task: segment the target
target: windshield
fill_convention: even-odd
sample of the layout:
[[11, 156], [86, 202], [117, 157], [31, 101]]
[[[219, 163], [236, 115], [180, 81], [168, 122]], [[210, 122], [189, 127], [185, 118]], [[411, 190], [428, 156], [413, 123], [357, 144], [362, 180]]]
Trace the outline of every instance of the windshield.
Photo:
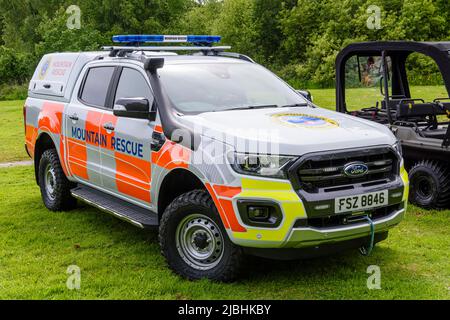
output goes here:
[[269, 106], [282, 106], [308, 103], [304, 98], [276, 76], [266, 69], [256, 64], [238, 63], [207, 63], [203, 64], [167, 65], [159, 71], [162, 82], [170, 98], [176, 109], [183, 113], [198, 113], [229, 110], [233, 109]]

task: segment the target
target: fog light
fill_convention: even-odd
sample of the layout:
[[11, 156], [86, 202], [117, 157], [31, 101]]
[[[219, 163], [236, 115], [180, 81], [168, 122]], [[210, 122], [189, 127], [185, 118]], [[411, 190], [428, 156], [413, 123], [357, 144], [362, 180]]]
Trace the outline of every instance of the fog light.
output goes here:
[[398, 198], [403, 196], [403, 192], [398, 192], [393, 194], [390, 196], [393, 198]]
[[315, 210], [323, 210], [330, 209], [330, 205], [326, 204], [325, 205], [321, 205], [315, 206]]
[[243, 223], [248, 226], [256, 227], [271, 228], [275, 228], [279, 227], [282, 222], [283, 218], [283, 214], [281, 208], [278, 204], [264, 200], [260, 200], [242, 199], [237, 202], [238, 209]]
[[248, 216], [250, 220], [259, 221], [267, 221], [270, 217], [270, 210], [268, 207], [256, 206], [249, 206], [248, 209]]

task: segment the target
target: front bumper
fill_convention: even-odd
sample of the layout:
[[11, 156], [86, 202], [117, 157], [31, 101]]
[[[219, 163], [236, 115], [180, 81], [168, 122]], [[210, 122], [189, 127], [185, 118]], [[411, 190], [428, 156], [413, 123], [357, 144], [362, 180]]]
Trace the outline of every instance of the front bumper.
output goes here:
[[[334, 207], [328, 212], [319, 212], [311, 210], [311, 202], [305, 201], [299, 192], [295, 190], [289, 182], [243, 179], [242, 192], [232, 199], [237, 220], [245, 228], [245, 232], [236, 232], [229, 230], [228, 234], [232, 242], [237, 245], [250, 248], [279, 248], [305, 248], [342, 242], [354, 239], [360, 239], [370, 235], [370, 225], [366, 222], [356, 222], [345, 224], [340, 221], [336, 224], [317, 224], [317, 220], [336, 217], [340, 219], [343, 215], [334, 213]], [[374, 215], [375, 234], [384, 233], [396, 225], [403, 219], [407, 206], [409, 187], [408, 176], [402, 165], [399, 177], [390, 185], [378, 186], [361, 190], [360, 194], [376, 191], [383, 189], [388, 189], [394, 200], [386, 207], [386, 211], [380, 215]], [[270, 201], [279, 205], [283, 215], [283, 220], [277, 228], [265, 228], [246, 225], [242, 219], [238, 204], [242, 200]], [[330, 199], [315, 199], [314, 203], [319, 204], [323, 201], [330, 201]], [[402, 190], [402, 197], [392, 196]], [[374, 212], [366, 212], [371, 215]]]
[[[288, 238], [283, 247], [288, 248], [302, 248], [334, 243], [368, 236], [370, 233], [370, 225], [366, 222], [362, 222], [346, 226], [329, 228], [313, 228], [309, 227], [303, 228], [294, 228], [289, 235]], [[381, 233], [388, 230], [401, 222], [405, 213], [405, 208], [403, 208], [394, 212], [388, 216], [374, 221], [375, 233]]]

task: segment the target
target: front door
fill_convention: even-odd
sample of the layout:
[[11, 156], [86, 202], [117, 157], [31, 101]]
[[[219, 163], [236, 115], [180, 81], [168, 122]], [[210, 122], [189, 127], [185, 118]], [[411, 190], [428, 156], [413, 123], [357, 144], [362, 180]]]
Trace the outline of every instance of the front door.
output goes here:
[[[112, 110], [107, 110], [103, 115], [100, 128], [101, 135], [107, 137], [107, 146], [101, 149], [102, 171], [102, 178], [104, 188], [120, 197], [144, 206], [148, 206], [151, 202], [150, 192], [151, 184], [151, 142], [153, 127], [149, 120], [135, 119], [119, 117], [114, 116]], [[145, 98], [149, 100], [149, 106], [153, 105], [153, 96], [148, 82], [144, 73], [137, 69], [130, 67], [121, 67], [118, 71], [120, 75], [114, 97], [114, 102], [121, 98]]]

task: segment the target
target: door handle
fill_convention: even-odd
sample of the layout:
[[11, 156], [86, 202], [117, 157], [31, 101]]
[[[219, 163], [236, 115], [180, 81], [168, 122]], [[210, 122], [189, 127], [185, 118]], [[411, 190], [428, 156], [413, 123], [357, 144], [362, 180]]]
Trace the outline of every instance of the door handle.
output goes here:
[[70, 116], [69, 115], [69, 119], [73, 120], [74, 121], [78, 121], [79, 119], [77, 115], [78, 114], [74, 114]]
[[111, 123], [107, 123], [103, 125], [103, 128], [108, 131], [114, 131], [115, 129], [114, 125]]

